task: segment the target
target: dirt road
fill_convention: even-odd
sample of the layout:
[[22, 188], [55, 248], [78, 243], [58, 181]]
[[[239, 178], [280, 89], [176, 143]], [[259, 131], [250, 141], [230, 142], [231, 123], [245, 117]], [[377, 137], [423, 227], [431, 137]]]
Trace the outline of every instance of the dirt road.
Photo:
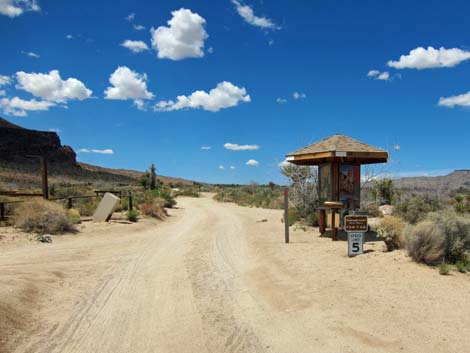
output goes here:
[[281, 211], [245, 208], [229, 204], [219, 204], [209, 198], [181, 198], [179, 202], [180, 209], [171, 212], [172, 216], [165, 223], [125, 225], [57, 239], [51, 245], [40, 244], [0, 249], [0, 318], [3, 337], [1, 351], [58, 353], [79, 352], [150, 352], [277, 352], [281, 353], [320, 352], [470, 352], [470, 334], [470, 278], [463, 275], [439, 276], [435, 270], [412, 263], [402, 252], [382, 253], [380, 243], [366, 244], [367, 254], [354, 258], [346, 258], [346, 242], [335, 242], [301, 230], [292, 232], [292, 244], [284, 245]]

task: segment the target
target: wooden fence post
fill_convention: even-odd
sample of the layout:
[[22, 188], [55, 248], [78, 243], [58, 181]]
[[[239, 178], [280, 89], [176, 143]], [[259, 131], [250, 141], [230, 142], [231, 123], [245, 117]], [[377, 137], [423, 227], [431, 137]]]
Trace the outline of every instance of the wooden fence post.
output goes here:
[[285, 232], [285, 243], [289, 243], [289, 228], [288, 209], [288, 188], [285, 188], [284, 191], [284, 214]]
[[46, 155], [42, 155], [40, 158], [41, 162], [41, 171], [42, 191], [42, 195], [44, 199], [48, 199], [49, 197], [48, 184], [48, 176], [47, 163], [47, 159]]
[[68, 209], [72, 209], [73, 208], [73, 204], [72, 197], [70, 197], [68, 198], [67, 207]]
[[128, 199], [128, 205], [129, 211], [132, 211], [133, 209], [133, 197], [131, 192], [129, 190]]
[[5, 205], [4, 203], [0, 203], [0, 221], [3, 221], [7, 220], [5, 218]]

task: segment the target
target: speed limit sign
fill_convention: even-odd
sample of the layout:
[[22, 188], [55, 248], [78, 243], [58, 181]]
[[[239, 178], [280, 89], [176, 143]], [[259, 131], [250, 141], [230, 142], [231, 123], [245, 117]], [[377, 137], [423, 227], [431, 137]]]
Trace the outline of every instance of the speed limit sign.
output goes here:
[[363, 254], [363, 247], [364, 233], [350, 232], [348, 232], [348, 256], [352, 257], [358, 255]]

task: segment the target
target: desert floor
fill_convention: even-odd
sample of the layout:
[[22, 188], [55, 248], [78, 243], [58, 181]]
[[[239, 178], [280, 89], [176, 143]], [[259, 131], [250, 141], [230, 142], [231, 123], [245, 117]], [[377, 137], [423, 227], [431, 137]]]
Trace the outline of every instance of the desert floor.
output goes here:
[[171, 217], [161, 224], [146, 220], [136, 224], [86, 225], [79, 234], [55, 237], [52, 245], [26, 241], [0, 244], [0, 352], [114, 352], [176, 352], [277, 352], [281, 353], [326, 352], [470, 352], [470, 275], [456, 274], [441, 277], [435, 269], [413, 263], [402, 251], [383, 253], [383, 242], [369, 242], [365, 244], [366, 254], [353, 258], [347, 258], [347, 243], [319, 236], [313, 231], [291, 230], [291, 244], [284, 244], [281, 211], [250, 208], [218, 203], [208, 198], [179, 198], [179, 209], [171, 210]]

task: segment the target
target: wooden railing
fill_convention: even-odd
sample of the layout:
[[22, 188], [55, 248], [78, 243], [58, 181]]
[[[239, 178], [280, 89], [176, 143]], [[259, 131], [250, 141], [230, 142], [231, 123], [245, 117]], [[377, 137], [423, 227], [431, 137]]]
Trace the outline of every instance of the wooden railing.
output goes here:
[[[67, 200], [66, 206], [67, 210], [73, 208], [73, 200], [97, 198], [103, 195], [107, 192], [118, 195], [120, 199], [127, 198], [128, 200], [128, 210], [133, 210], [133, 196], [131, 192], [128, 193], [128, 195], [123, 195], [121, 191], [111, 191], [95, 190], [95, 195], [72, 196], [66, 197], [53, 198], [49, 198], [50, 201], [54, 201]], [[0, 191], [0, 196], [17, 197], [41, 197], [44, 195], [42, 193], [38, 194], [30, 193], [20, 193], [13, 191]], [[13, 204], [25, 202], [25, 200], [14, 200], [10, 201], [0, 201], [0, 222], [4, 222], [9, 218], [6, 216], [5, 205], [9, 204]]]

